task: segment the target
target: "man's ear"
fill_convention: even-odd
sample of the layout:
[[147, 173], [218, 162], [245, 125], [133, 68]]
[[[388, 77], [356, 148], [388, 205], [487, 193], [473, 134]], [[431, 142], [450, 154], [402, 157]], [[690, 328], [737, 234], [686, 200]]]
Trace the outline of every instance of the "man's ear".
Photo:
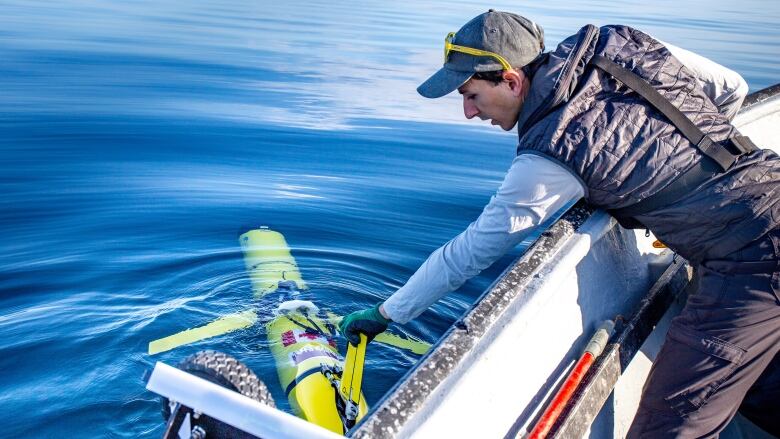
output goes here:
[[515, 96], [519, 96], [523, 93], [524, 78], [524, 74], [516, 70], [512, 69], [503, 72], [502, 76], [503, 80], [507, 82], [512, 92]]

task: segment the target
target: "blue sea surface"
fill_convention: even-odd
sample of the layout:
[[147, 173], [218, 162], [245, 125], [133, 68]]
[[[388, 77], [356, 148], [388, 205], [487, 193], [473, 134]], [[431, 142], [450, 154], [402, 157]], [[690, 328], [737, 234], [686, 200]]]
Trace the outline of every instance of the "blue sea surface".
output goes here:
[[[513, 158], [517, 134], [464, 118], [458, 95], [431, 101], [416, 95], [415, 87], [441, 65], [443, 37], [489, 7], [521, 13], [544, 25], [548, 49], [586, 24], [631, 24], [658, 38], [699, 53], [741, 73], [754, 91], [780, 81], [780, 3], [763, 1], [691, 1], [497, 2], [489, 6], [460, 1], [339, 2], [155, 1], [4, 1], [0, 3], [0, 366], [0, 409], [5, 437], [159, 437], [163, 430], [158, 397], [145, 390], [144, 374], [157, 360], [173, 364], [195, 351], [210, 348], [228, 352], [244, 361], [269, 385], [280, 407], [287, 408], [261, 325], [152, 356], [146, 353], [150, 341], [243, 309], [254, 303], [236, 237], [249, 228], [265, 225], [284, 233], [317, 305], [341, 315], [377, 303], [399, 288], [432, 251], [459, 233], [480, 214]], [[522, 250], [518, 249], [402, 328], [433, 343]], [[364, 387], [369, 404], [377, 401], [418, 359], [411, 354], [376, 343], [369, 348]]]

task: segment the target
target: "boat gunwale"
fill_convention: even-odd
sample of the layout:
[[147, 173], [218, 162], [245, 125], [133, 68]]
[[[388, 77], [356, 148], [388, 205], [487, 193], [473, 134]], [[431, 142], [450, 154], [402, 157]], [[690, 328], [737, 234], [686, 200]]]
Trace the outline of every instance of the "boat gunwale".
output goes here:
[[552, 256], [563, 247], [581, 226], [594, 214], [594, 210], [581, 201], [572, 207], [546, 230], [499, 276], [493, 282], [464, 314], [444, 333], [427, 354], [396, 383], [351, 432], [349, 436], [359, 438], [394, 437], [424, 404], [439, 385], [455, 373], [466, 357], [472, 355], [483, 335], [489, 332], [492, 326], [523, 294], [528, 286], [532, 284], [535, 275], [551, 262]]
[[764, 102], [770, 99], [780, 96], [780, 83], [773, 85], [757, 91], [748, 95], [743, 102], [742, 106], [739, 111], [745, 111], [749, 109], [753, 106]]

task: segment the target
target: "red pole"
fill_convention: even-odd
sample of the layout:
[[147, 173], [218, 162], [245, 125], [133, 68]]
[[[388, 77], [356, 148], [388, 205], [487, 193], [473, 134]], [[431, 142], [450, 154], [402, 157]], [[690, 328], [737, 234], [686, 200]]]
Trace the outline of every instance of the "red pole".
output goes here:
[[585, 352], [576, 364], [572, 371], [564, 382], [561, 388], [543, 414], [539, 421], [529, 435], [528, 439], [544, 439], [561, 413], [571, 397], [581, 382], [583, 377], [595, 360], [595, 357], [589, 352]]
[[597, 357], [601, 354], [614, 330], [614, 321], [608, 320], [603, 322], [591, 339], [582, 355], [574, 367], [549, 405], [545, 410], [537, 423], [531, 431], [527, 439], [545, 439], [547, 435], [561, 414], [563, 410], [568, 403], [581, 382], [583, 378]]

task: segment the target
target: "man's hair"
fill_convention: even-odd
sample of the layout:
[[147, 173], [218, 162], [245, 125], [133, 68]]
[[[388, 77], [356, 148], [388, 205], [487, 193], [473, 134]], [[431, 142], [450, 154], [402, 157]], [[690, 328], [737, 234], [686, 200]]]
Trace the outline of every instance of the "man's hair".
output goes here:
[[[491, 82], [494, 86], [500, 84], [504, 80], [503, 77], [504, 70], [497, 70], [495, 71], [478, 72], [471, 76], [475, 79], [485, 80]], [[522, 71], [527, 76], [529, 75], [528, 66], [522, 67], [512, 67], [517, 71]]]
[[503, 81], [503, 70], [499, 70], [497, 71], [476, 72], [472, 77], [475, 79], [484, 80], [491, 82], [494, 86], [497, 85]]
[[[495, 71], [477, 72], [471, 77], [475, 79], [485, 80], [491, 82], [494, 86], [500, 84], [503, 80], [503, 76], [504, 70], [497, 70]], [[547, 58], [547, 54], [542, 54], [535, 59], [535, 60], [523, 67], [513, 67], [514, 70], [523, 72], [527, 78], [531, 78], [536, 69], [541, 62]]]

